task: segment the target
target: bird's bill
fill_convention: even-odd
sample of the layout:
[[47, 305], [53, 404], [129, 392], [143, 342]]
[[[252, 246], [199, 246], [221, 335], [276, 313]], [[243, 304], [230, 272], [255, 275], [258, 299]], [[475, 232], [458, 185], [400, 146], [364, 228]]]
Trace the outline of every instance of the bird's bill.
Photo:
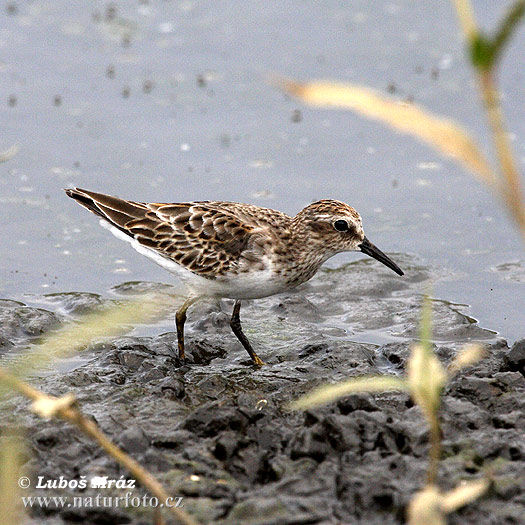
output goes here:
[[365, 237], [362, 243], [358, 246], [360, 251], [373, 258], [377, 260], [391, 269], [399, 275], [404, 275], [404, 272], [385, 254], [380, 250]]

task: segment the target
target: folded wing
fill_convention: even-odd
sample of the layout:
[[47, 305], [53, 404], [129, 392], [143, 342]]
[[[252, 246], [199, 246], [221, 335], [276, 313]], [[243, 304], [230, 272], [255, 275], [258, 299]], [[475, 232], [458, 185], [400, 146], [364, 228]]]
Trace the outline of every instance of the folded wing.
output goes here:
[[134, 239], [143, 246], [152, 250], [201, 276], [211, 278], [235, 272], [244, 256], [251, 257], [250, 240], [255, 230], [254, 226], [247, 225], [222, 203], [219, 209], [214, 202], [164, 203], [146, 203], [129, 201], [114, 197], [77, 188], [66, 190], [67, 195], [89, 210]]

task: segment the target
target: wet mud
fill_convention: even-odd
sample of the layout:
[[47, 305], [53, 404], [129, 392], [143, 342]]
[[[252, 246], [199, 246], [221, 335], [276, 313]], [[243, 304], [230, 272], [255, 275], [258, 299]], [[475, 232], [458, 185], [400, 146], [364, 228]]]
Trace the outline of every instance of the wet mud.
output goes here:
[[[246, 303], [241, 313], [247, 335], [268, 365], [258, 370], [249, 365], [249, 359], [228, 328], [232, 303], [198, 305], [189, 312], [186, 336], [188, 363], [178, 362], [175, 330], [149, 337], [127, 336], [97, 341], [81, 353], [82, 363], [66, 366], [30, 381], [48, 394], [75, 393], [84, 413], [94, 418], [104, 432], [162, 481], [172, 495], [183, 498], [184, 508], [204, 524], [235, 525], [335, 524], [340, 523], [403, 524], [407, 501], [424, 483], [429, 436], [420, 411], [405, 393], [355, 394], [325, 407], [304, 412], [287, 412], [285, 405], [317, 385], [361, 374], [402, 374], [412, 343], [417, 339], [421, 297], [431, 272], [399, 257], [408, 269], [406, 278], [397, 278], [371, 261], [354, 263], [335, 270], [323, 270], [311, 283], [294, 293]], [[518, 524], [525, 514], [523, 474], [525, 470], [525, 371], [525, 339], [512, 347], [446, 301], [434, 301], [435, 350], [444, 364], [448, 362], [465, 342], [480, 341], [488, 347], [488, 358], [457, 375], [445, 389], [442, 412], [443, 456], [439, 473], [440, 486], [446, 490], [491, 471], [494, 481], [488, 495], [451, 516], [449, 523]], [[50, 479], [107, 476], [110, 480], [130, 476], [92, 442], [62, 421], [44, 421], [29, 413], [29, 402], [18, 396], [4, 401], [0, 414], [0, 425], [13, 421], [27, 429], [25, 439], [30, 455], [27, 465], [32, 485], [23, 495], [96, 496], [102, 489], [35, 489], [38, 475]], [[40, 309], [5, 300], [0, 302], [0, 343], [5, 360], [66, 320], [111, 300], [88, 292], [42, 297], [49, 307]], [[33, 523], [151, 524], [152, 510], [147, 508], [36, 508], [31, 511]], [[122, 296], [157, 284], [128, 283], [111, 291]], [[130, 489], [103, 489], [103, 496], [123, 496]], [[141, 496], [145, 492], [137, 486], [133, 492]], [[385, 343], [368, 342], [375, 338]]]

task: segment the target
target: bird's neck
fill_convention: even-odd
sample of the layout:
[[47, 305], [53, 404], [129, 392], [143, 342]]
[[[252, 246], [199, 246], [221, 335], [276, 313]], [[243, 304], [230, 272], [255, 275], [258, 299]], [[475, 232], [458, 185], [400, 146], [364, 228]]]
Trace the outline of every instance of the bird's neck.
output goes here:
[[289, 286], [296, 286], [305, 282], [312, 278], [321, 266], [332, 254], [327, 252], [312, 239], [309, 236], [305, 229], [296, 224], [292, 220], [292, 226], [290, 229], [290, 237], [286, 243], [286, 251], [279, 254], [278, 257], [288, 264], [284, 265], [289, 269], [283, 276], [286, 280]]

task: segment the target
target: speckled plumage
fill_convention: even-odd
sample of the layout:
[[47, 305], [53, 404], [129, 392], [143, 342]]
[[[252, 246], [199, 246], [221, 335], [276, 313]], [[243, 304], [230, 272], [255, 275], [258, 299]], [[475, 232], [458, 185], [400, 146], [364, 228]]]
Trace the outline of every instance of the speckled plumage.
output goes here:
[[360, 250], [379, 260], [402, 276], [403, 272], [390, 259], [367, 240], [363, 231], [361, 218], [355, 209], [342, 202], [334, 200], [321, 200], [308, 205], [294, 217], [272, 209], [232, 202], [204, 201], [180, 203], [149, 203], [129, 201], [85, 190], [75, 188], [66, 190], [67, 195], [100, 217], [102, 224], [119, 237], [131, 243], [135, 249], [177, 275], [188, 285], [191, 299], [205, 296], [226, 297], [236, 299], [254, 299], [285, 291], [310, 279], [327, 259], [340, 252]]

